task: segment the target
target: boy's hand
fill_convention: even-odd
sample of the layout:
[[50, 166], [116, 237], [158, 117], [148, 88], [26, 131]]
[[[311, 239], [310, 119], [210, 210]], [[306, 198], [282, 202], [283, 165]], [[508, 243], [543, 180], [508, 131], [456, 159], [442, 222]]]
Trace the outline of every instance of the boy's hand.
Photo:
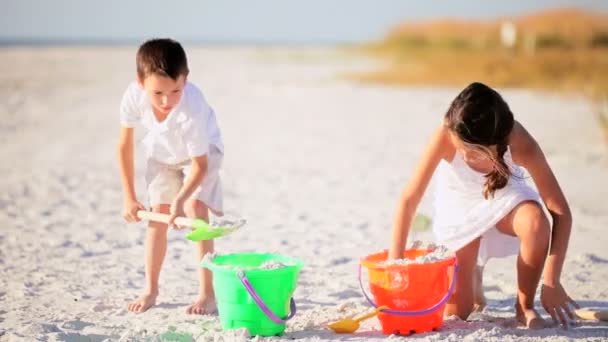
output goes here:
[[136, 200], [135, 199], [131, 200], [125, 200], [124, 205], [123, 211], [123, 215], [124, 219], [128, 222], [137, 222], [141, 220], [137, 215], [137, 211], [142, 210], [146, 210], [145, 206], [144, 206]]
[[181, 229], [184, 228], [179, 226], [174, 223], [175, 218], [179, 217], [183, 217], [185, 216], [184, 209], [184, 204], [185, 200], [181, 199], [179, 197], [175, 199], [171, 205], [170, 210], [170, 215], [169, 224], [168, 222], [169, 227], [176, 229]]

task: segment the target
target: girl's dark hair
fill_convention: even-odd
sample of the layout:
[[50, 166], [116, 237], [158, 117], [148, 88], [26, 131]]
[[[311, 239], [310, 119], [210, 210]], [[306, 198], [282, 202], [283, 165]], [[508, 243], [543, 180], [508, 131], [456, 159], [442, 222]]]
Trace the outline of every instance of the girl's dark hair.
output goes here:
[[[450, 130], [456, 134], [458, 138], [466, 144], [483, 151], [494, 163], [493, 170], [485, 175], [486, 179], [483, 192], [485, 198], [493, 197], [496, 190], [503, 188], [507, 185], [511, 172], [504, 160], [504, 154], [507, 150], [508, 144], [508, 137], [514, 126], [514, 120], [513, 115], [507, 104], [497, 92], [484, 84], [476, 82], [467, 86], [453, 101], [445, 116], [445, 123]], [[497, 155], [491, 152], [490, 146], [496, 146]]]
[[176, 80], [182, 75], [187, 76], [189, 72], [186, 54], [179, 42], [171, 39], [163, 38], [165, 39], [152, 39], [145, 42], [139, 47], [136, 57], [137, 73], [139, 78], [143, 80], [146, 77], [152, 74], [164, 76]]

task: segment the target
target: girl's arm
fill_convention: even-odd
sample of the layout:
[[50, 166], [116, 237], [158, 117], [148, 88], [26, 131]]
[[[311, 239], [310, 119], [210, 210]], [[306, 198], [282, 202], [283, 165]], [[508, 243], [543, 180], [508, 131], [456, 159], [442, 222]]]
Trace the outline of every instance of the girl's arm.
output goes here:
[[389, 259], [395, 259], [402, 258], [411, 223], [419, 203], [437, 166], [441, 159], [449, 159], [454, 151], [451, 141], [448, 129], [442, 125], [433, 134], [430, 141], [419, 160], [412, 176], [408, 182], [401, 195], [397, 205], [393, 227], [392, 236], [392, 240], [388, 256]]
[[572, 223], [572, 219], [569, 206], [556, 178], [551, 169], [539, 145], [520, 123], [516, 123], [510, 139], [514, 161], [527, 169], [537, 187], [541, 197], [552, 218], [553, 224], [549, 255], [546, 261], [543, 281], [545, 285], [554, 286], [559, 283], [562, 269], [568, 245]]
[[560, 278], [568, 246], [572, 223], [570, 208], [560, 187], [540, 147], [530, 134], [517, 122], [510, 138], [514, 161], [527, 169], [535, 183], [546, 207], [550, 214], [553, 222], [549, 254], [546, 260], [540, 297], [542, 306], [552, 317], [556, 322], [560, 322], [567, 328], [568, 320], [566, 315], [573, 319], [573, 313], [569, 305], [579, 308], [578, 304], [570, 298], [561, 284]]
[[141, 220], [137, 217], [137, 210], [145, 210], [145, 207], [137, 201], [134, 186], [134, 159], [133, 128], [121, 127], [118, 148], [118, 157], [121, 180], [124, 196], [124, 210], [123, 217], [129, 222]]
[[184, 215], [183, 205], [187, 199], [188, 199], [201, 183], [207, 171], [207, 167], [208, 159], [206, 154], [204, 155], [191, 158], [192, 162], [192, 169], [188, 177], [184, 182], [184, 184], [173, 202], [171, 206], [171, 216], [169, 222], [169, 226], [174, 226], [173, 221], [176, 217]]

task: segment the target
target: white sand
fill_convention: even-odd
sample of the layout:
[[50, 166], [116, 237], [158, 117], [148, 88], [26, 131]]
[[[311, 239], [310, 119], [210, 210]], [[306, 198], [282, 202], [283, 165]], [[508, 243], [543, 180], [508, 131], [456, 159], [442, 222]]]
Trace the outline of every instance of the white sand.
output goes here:
[[[328, 49], [304, 49], [190, 48], [191, 79], [201, 86], [217, 113], [227, 146], [224, 170], [226, 209], [249, 220], [241, 230], [216, 242], [218, 252], [277, 252], [300, 258], [306, 262], [295, 295], [299, 310], [282, 339], [372, 341], [399, 339], [382, 335], [377, 319], [367, 320], [356, 335], [335, 335], [323, 326], [328, 322], [369, 308], [357, 287], [358, 258], [388, 247], [390, 226], [396, 201], [430, 132], [438, 123], [458, 89], [431, 88], [398, 88], [354, 84], [340, 79], [338, 75], [375, 66], [373, 61], [357, 60]], [[183, 313], [197, 292], [195, 252], [183, 233], [171, 232], [157, 306], [143, 314], [127, 313], [126, 304], [140, 293], [144, 284], [143, 255], [144, 224], [126, 225], [121, 218], [121, 193], [115, 156], [118, 128], [118, 105], [123, 91], [134, 74], [134, 47], [111, 48], [0, 48], [0, 251], [0, 340], [127, 341], [191, 336], [203, 341], [246, 341], [242, 332], [222, 332], [217, 316], [191, 317]], [[589, 103], [582, 98], [506, 89], [503, 93], [517, 117], [537, 137], [567, 195], [574, 214], [574, 231], [562, 283], [582, 306], [608, 309], [608, 177], [608, 155]], [[416, 335], [407, 340], [440, 341], [518, 340], [527, 341], [605, 340], [608, 336], [607, 324], [588, 321], [569, 331], [554, 328], [531, 332], [515, 327], [512, 310], [516, 288], [515, 257], [490, 262], [484, 279], [489, 305], [484, 315], [469, 322], [448, 319], [440, 332]], [[137, 160], [137, 190], [144, 200], [141, 157]], [[419, 208], [428, 215], [431, 209], [428, 195]], [[428, 231], [411, 237], [430, 241]]]
[[[428, 253], [414, 258], [393, 259], [389, 259], [382, 262], [379, 264], [388, 265], [400, 265], [421, 264], [425, 264], [434, 263], [450, 258], [454, 258], [454, 252], [450, 251], [444, 246], [440, 246], [439, 248], [434, 249]], [[409, 244], [407, 248], [413, 249], [417, 249], [414, 247], [421, 243], [420, 241], [414, 241], [411, 246]], [[428, 247], [429, 250], [433, 248]], [[426, 249], [426, 246], [422, 247]]]
[[224, 264], [218, 264], [214, 263], [214, 259], [221, 255], [217, 253], [208, 253], [204, 255], [201, 261], [201, 264], [205, 263], [213, 264], [217, 267], [234, 270], [236, 271], [241, 270], [274, 270], [283, 268], [288, 267], [294, 265], [287, 265], [281, 262], [274, 260], [265, 261], [256, 267], [240, 265]]

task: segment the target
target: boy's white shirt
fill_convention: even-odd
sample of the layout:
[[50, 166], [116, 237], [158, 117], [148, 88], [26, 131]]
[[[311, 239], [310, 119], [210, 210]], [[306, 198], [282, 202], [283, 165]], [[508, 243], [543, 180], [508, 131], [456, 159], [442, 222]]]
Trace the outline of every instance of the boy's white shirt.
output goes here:
[[181, 99], [177, 106], [171, 111], [163, 122], [158, 122], [153, 112], [153, 108], [145, 91], [135, 80], [126, 88], [120, 107], [120, 122], [123, 127], [134, 127], [141, 124], [148, 132], [143, 140], [147, 157], [168, 164], [176, 164], [197, 156], [208, 154], [210, 144], [215, 145], [223, 153], [223, 144], [220, 132], [213, 109], [208, 104], [201, 91], [192, 83], [186, 82]]

